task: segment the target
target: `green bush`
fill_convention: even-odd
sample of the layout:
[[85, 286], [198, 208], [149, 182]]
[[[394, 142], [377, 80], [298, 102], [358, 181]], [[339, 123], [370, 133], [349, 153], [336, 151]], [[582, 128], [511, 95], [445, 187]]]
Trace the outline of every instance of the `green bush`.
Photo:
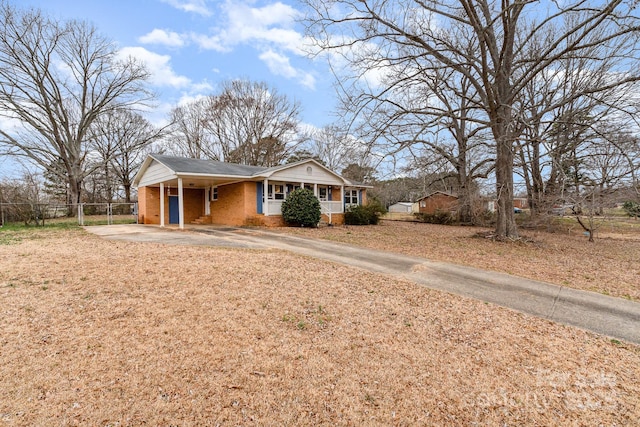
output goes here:
[[313, 227], [317, 226], [320, 221], [321, 213], [320, 203], [316, 196], [309, 189], [300, 188], [290, 193], [282, 205], [282, 213], [284, 221], [290, 225]]
[[640, 217], [640, 203], [639, 203], [632, 201], [627, 201], [623, 204], [623, 208], [627, 214], [631, 217]]
[[418, 221], [427, 223], [436, 224], [449, 225], [454, 223], [455, 219], [451, 212], [437, 210], [433, 213], [415, 213], [414, 215]]
[[380, 217], [385, 211], [384, 207], [376, 201], [373, 201], [366, 205], [359, 205], [350, 207], [345, 213], [345, 224], [350, 225], [375, 225], [379, 223]]

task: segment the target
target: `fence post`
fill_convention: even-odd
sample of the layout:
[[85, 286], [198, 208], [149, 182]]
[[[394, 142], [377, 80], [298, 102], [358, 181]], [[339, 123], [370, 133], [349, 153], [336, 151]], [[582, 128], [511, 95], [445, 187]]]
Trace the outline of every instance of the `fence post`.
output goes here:
[[80, 226], [84, 226], [83, 207], [82, 203], [78, 203], [78, 223]]

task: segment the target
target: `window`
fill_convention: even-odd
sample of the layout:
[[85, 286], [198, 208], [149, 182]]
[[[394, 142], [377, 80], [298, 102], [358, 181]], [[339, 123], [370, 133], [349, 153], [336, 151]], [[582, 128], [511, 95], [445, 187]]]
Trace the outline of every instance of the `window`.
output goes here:
[[348, 205], [357, 205], [358, 203], [358, 190], [345, 190], [345, 204]]
[[211, 201], [217, 201], [218, 199], [218, 187], [212, 187], [211, 192]]
[[272, 200], [285, 200], [284, 185], [280, 184], [279, 184], [269, 184], [268, 189], [268, 198]]

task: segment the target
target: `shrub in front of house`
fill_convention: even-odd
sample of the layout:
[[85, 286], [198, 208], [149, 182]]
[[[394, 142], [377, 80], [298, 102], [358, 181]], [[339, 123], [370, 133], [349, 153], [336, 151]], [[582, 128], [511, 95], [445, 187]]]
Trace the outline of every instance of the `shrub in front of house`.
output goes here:
[[426, 223], [448, 225], [455, 223], [455, 219], [451, 212], [447, 211], [436, 210], [434, 213], [415, 213], [414, 215], [418, 221]]
[[301, 188], [295, 190], [289, 194], [282, 204], [282, 215], [285, 222], [290, 225], [306, 227], [316, 227], [320, 221], [321, 215], [321, 210], [320, 203], [317, 197], [308, 189]]
[[366, 205], [360, 205], [349, 207], [345, 213], [344, 220], [346, 225], [375, 225], [379, 223], [380, 217], [381, 214], [385, 213], [384, 207], [380, 204], [374, 201]]

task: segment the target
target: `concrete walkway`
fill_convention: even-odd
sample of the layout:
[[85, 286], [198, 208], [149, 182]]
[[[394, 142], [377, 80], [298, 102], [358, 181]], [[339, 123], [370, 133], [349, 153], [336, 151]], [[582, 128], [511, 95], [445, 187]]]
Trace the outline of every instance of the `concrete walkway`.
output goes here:
[[214, 246], [259, 249], [278, 249], [348, 265], [409, 280], [424, 286], [492, 303], [546, 319], [588, 330], [614, 338], [640, 344], [640, 303], [517, 277], [511, 275], [380, 251], [321, 240], [298, 237], [263, 230], [226, 227], [196, 226], [181, 230], [145, 225], [85, 226], [86, 231], [114, 240], [165, 243], [169, 244]]

